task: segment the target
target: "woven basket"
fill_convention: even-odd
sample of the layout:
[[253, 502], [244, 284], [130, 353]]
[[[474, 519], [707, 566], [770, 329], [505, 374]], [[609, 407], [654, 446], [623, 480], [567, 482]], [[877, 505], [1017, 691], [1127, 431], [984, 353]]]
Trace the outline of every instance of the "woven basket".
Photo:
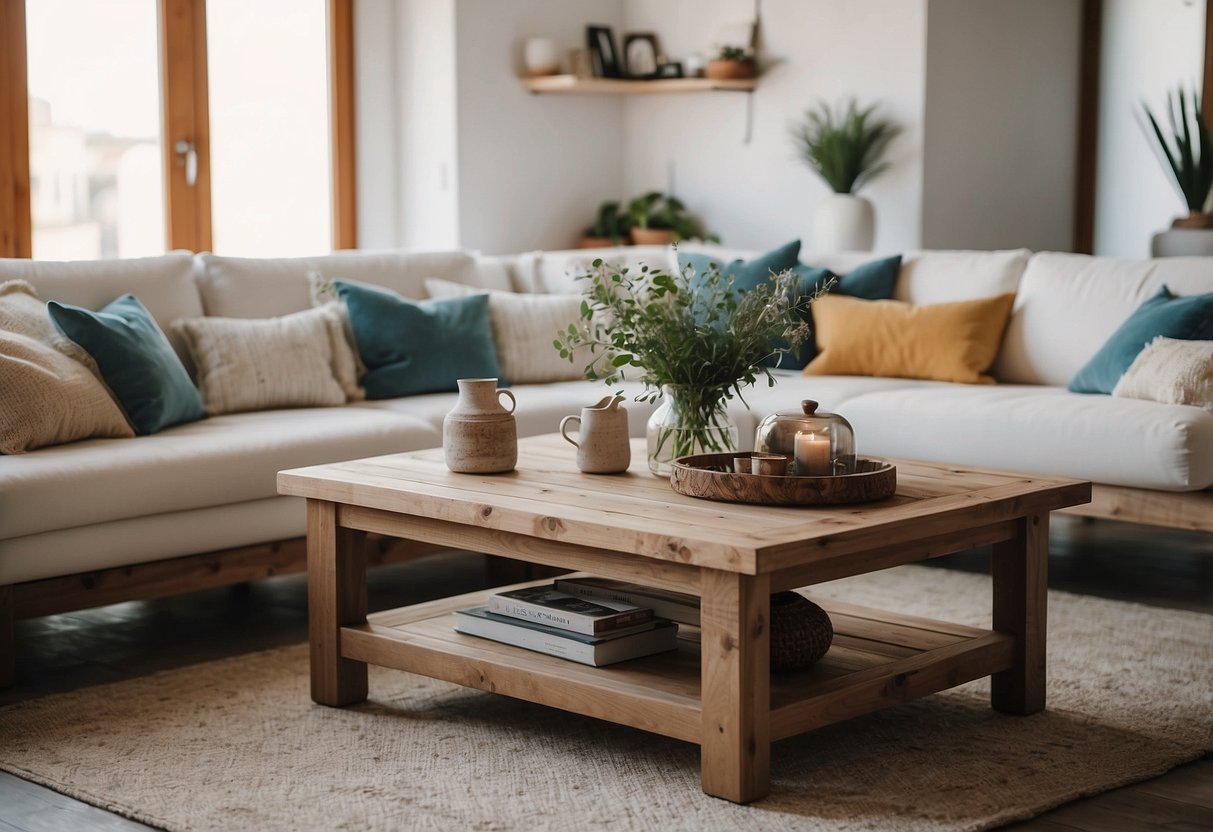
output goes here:
[[771, 628], [770, 645], [770, 666], [773, 671], [804, 669], [812, 665], [825, 655], [832, 641], [833, 629], [828, 614], [820, 607], [796, 592], [789, 591], [773, 594], [770, 599]]

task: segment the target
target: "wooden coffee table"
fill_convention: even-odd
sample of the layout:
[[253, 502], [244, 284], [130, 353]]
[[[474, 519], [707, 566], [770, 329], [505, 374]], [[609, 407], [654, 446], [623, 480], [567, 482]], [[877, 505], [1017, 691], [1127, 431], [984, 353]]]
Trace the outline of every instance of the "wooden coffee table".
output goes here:
[[[279, 492], [308, 498], [308, 555], [312, 698], [323, 705], [345, 706], [367, 698], [367, 663], [386, 666], [560, 708], [700, 744], [702, 786], [706, 793], [742, 803], [768, 794], [770, 742], [991, 675], [993, 708], [1022, 715], [1042, 710], [1045, 703], [1046, 570], [1049, 511], [1090, 501], [1090, 483], [898, 461], [898, 494], [880, 503], [824, 509], [763, 507], [710, 502], [682, 496], [645, 469], [643, 442], [635, 444], [631, 474], [606, 476], [580, 474], [568, 445], [555, 435], [521, 440], [518, 470], [506, 475], [457, 475], [446, 470], [440, 449], [283, 471], [278, 476]], [[599, 669], [454, 632], [453, 610], [483, 602], [486, 591], [367, 616], [363, 533], [370, 532], [576, 570], [700, 595], [702, 628], [685, 628], [677, 651]], [[993, 630], [985, 630], [823, 601], [836, 629], [835, 642], [826, 657], [809, 671], [770, 675], [768, 619], [771, 593], [993, 544]]]

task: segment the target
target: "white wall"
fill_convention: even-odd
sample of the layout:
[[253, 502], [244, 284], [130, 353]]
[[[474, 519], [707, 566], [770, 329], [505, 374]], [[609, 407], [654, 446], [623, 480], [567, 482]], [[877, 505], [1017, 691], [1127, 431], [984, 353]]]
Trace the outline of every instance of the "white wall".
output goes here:
[[1185, 204], [1173, 188], [1134, 117], [1134, 111], [1144, 100], [1157, 115], [1164, 106], [1167, 93], [1181, 83], [1190, 88], [1199, 85], [1203, 67], [1204, 3], [1191, 3], [1184, 0], [1104, 0], [1095, 238], [1095, 254], [1140, 258], [1149, 256], [1150, 236], [1168, 227], [1174, 217], [1188, 213]]
[[925, 129], [923, 148], [923, 248], [1018, 249], [1067, 251], [1072, 249], [1079, 91], [1081, 0], [928, 0]]
[[580, 0], [574, 3], [545, 0], [456, 0], [458, 151], [460, 174], [459, 232], [461, 245], [491, 253], [569, 247], [592, 220], [597, 204], [615, 193], [623, 176], [623, 99], [613, 97], [529, 95], [518, 82], [522, 41], [531, 36], [552, 37], [564, 50], [584, 46], [586, 23], [602, 23], [619, 31], [623, 25], [620, 0]]
[[[883, 113], [906, 127], [889, 151], [890, 169], [862, 192], [875, 203], [877, 216], [876, 250], [899, 250], [919, 246], [922, 202], [921, 164], [924, 93], [926, 2], [920, 0], [765, 0], [761, 7], [761, 55], [768, 66], [753, 97], [753, 138], [743, 145], [746, 114], [745, 95], [720, 93], [644, 96], [627, 100], [624, 196], [652, 188], [664, 190], [671, 189], [731, 246], [766, 249], [799, 237], [811, 240], [811, 216], [816, 202], [830, 191], [799, 159], [789, 133], [792, 124], [819, 98], [833, 103], [855, 95], [862, 104], [881, 102]], [[696, 51], [708, 55], [721, 25], [753, 17], [753, 0], [624, 0], [627, 31], [657, 31], [667, 52], [675, 59]]]

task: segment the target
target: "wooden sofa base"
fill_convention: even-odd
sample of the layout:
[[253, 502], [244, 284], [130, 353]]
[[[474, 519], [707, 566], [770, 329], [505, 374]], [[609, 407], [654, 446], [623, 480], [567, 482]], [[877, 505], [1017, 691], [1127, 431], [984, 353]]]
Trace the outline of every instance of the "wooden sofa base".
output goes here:
[[[237, 584], [268, 577], [306, 571], [306, 538], [288, 540], [8, 585], [0, 585], [0, 688], [12, 685], [14, 675], [15, 643], [15, 621], [134, 600], [142, 600]], [[441, 547], [375, 535], [368, 535], [367, 563], [372, 566], [404, 561], [445, 550]], [[527, 564], [499, 558], [489, 560], [491, 584], [506, 584], [528, 579], [519, 569]]]
[[[10, 585], [0, 585], [0, 688], [13, 682], [15, 650], [14, 621], [139, 599], [147, 599], [241, 583], [267, 577], [301, 572], [306, 569], [306, 539], [296, 539]], [[1180, 529], [1213, 533], [1213, 491], [1173, 493], [1095, 484], [1091, 503], [1065, 510], [1071, 514]], [[408, 560], [442, 550], [437, 547], [373, 535], [368, 537], [368, 566]], [[490, 561], [494, 584], [505, 584], [532, 578], [522, 562], [497, 559]]]

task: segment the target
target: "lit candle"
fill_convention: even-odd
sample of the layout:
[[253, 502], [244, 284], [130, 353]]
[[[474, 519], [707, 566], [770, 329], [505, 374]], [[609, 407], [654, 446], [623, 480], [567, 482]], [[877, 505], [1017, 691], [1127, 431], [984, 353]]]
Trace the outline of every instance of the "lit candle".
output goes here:
[[802, 476], [827, 476], [832, 473], [831, 456], [831, 444], [829, 435], [822, 435], [811, 432], [798, 432], [795, 437], [795, 446], [794, 451], [797, 473]]

